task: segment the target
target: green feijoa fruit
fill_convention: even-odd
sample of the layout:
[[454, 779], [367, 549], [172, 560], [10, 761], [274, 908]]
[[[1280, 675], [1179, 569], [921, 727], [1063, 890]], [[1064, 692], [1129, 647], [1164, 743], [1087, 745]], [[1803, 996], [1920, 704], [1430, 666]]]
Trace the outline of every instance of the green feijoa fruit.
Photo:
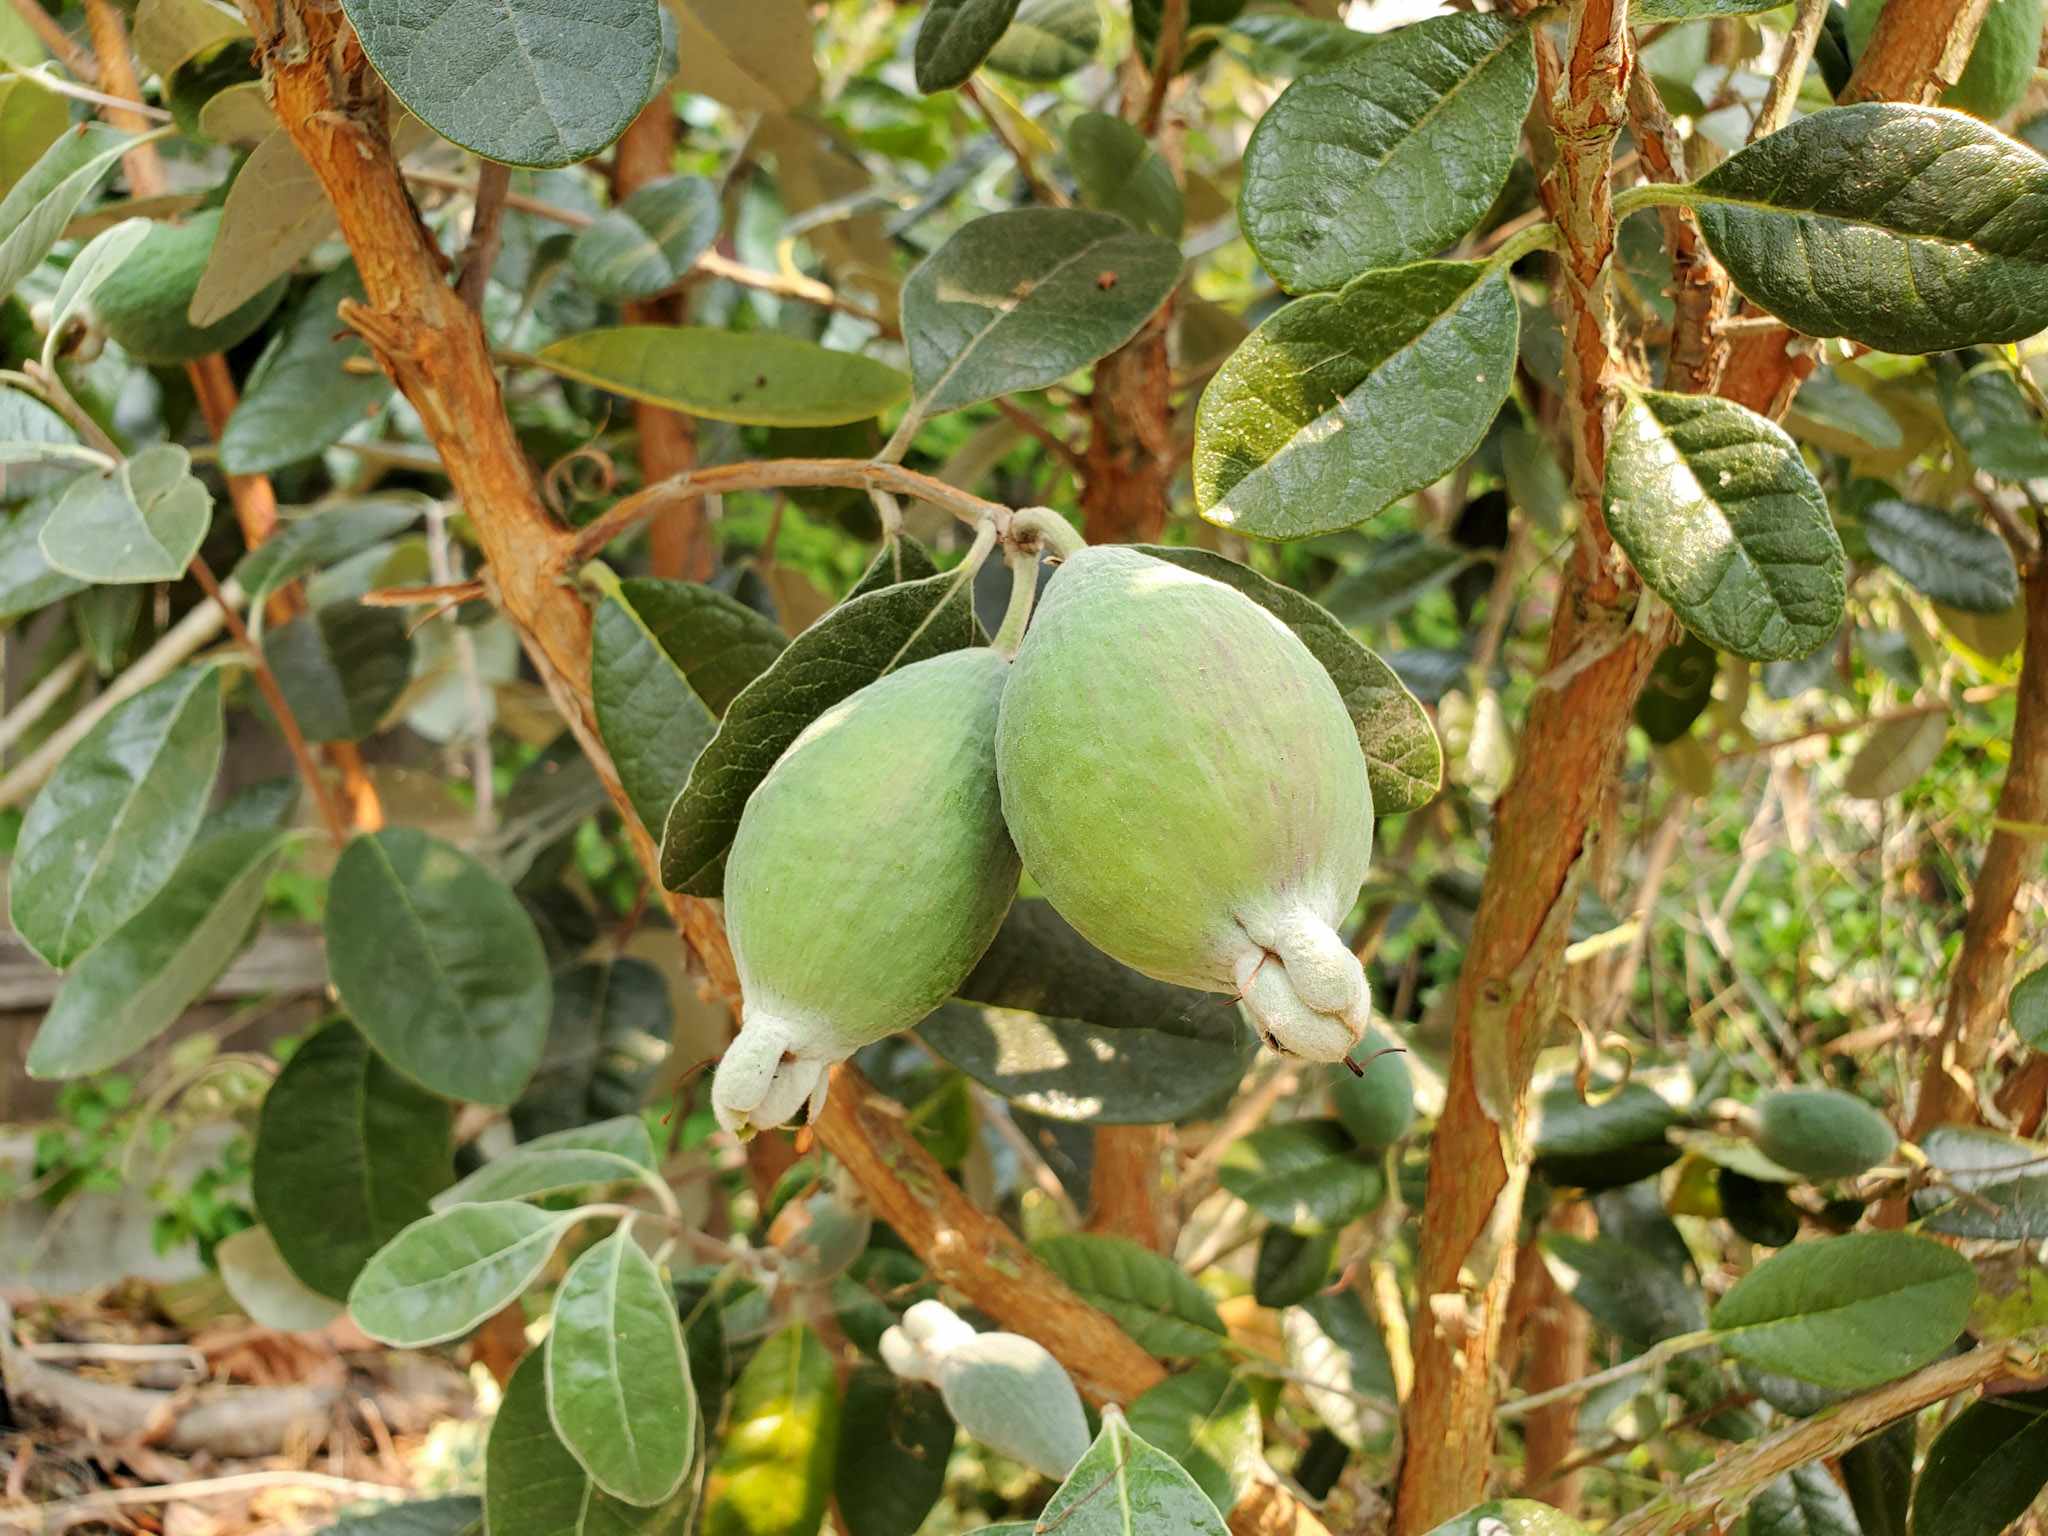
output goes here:
[[1796, 1088], [1770, 1092], [1758, 1103], [1758, 1147], [1774, 1161], [1811, 1179], [1849, 1178], [1889, 1159], [1898, 1143], [1892, 1127], [1873, 1107], [1852, 1095], [1826, 1088]]
[[210, 209], [178, 224], [158, 223], [94, 291], [91, 306], [108, 336], [140, 361], [166, 365], [187, 362], [234, 346], [260, 328], [283, 298], [288, 280], [281, 276], [220, 321], [204, 327], [194, 326], [186, 312], [211, 256], [222, 214]]

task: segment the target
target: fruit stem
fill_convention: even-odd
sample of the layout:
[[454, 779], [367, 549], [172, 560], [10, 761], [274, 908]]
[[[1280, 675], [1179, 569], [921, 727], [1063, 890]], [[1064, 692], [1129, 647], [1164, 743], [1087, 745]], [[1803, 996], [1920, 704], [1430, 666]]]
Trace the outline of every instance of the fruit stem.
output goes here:
[[1005, 562], [1010, 572], [1011, 586], [1008, 604], [1003, 621], [992, 642], [992, 648], [1006, 659], [1014, 659], [1025, 633], [1034, 604], [1038, 580], [1039, 550], [1035, 543], [1028, 548], [1013, 544], [1005, 548]]
[[1025, 543], [1038, 542], [1057, 560], [1066, 560], [1087, 548], [1086, 539], [1068, 520], [1050, 508], [1038, 506], [1018, 509], [1010, 518], [1010, 537], [1012, 541]]

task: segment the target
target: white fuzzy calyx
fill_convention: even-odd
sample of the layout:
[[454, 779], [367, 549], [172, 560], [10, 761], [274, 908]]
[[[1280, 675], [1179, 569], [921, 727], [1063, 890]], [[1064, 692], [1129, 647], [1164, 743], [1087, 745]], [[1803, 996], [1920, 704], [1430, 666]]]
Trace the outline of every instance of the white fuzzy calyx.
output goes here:
[[1051, 1477], [1064, 1478], [1089, 1447], [1085, 1411], [1069, 1377], [1047, 1350], [1027, 1337], [1003, 1332], [980, 1333], [942, 1303], [927, 1299], [908, 1308], [901, 1323], [886, 1330], [880, 1342], [881, 1358], [898, 1377], [936, 1385], [955, 1421], [974, 1439]]
[[1372, 1018], [1370, 993], [1361, 964], [1328, 922], [1312, 911], [1296, 908], [1262, 922], [1239, 920], [1251, 944], [1234, 961], [1235, 981], [1263, 1041], [1281, 1053], [1321, 1062], [1341, 1061], [1365, 1035]]
[[757, 1131], [786, 1123], [808, 1103], [808, 1118], [815, 1119], [825, 1103], [831, 1061], [842, 1058], [820, 1054], [808, 1047], [804, 1027], [772, 1014], [749, 1010], [744, 1016], [741, 1030], [720, 1059], [714, 1077], [712, 1094], [715, 1117], [722, 1128], [744, 1139]]

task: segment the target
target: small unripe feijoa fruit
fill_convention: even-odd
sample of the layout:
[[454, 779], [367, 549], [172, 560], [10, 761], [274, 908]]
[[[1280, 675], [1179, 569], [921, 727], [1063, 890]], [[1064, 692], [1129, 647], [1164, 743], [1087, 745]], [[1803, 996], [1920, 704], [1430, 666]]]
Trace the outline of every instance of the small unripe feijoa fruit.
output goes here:
[[223, 215], [220, 210], [208, 210], [177, 224], [158, 223], [93, 291], [92, 307], [107, 335], [143, 363], [165, 365], [185, 362], [232, 347], [254, 333], [269, 317], [285, 295], [287, 279], [279, 277], [225, 317], [203, 327], [193, 325], [186, 313], [210, 260]]
[[1813, 1179], [1849, 1178], [1889, 1159], [1898, 1143], [1892, 1127], [1872, 1106], [1851, 1095], [1827, 1088], [1796, 1088], [1770, 1092], [1759, 1102], [1757, 1144], [1764, 1154], [1787, 1169]]
[[1002, 702], [997, 751], [1004, 814], [1027, 869], [1056, 908], [1091, 944], [1157, 980], [1241, 996], [1265, 1042], [1280, 1050], [1322, 1061], [1339, 1061], [1363, 1035], [1371, 1015], [1363, 969], [1336, 932], [1368, 870], [1373, 812], [1365, 759], [1345, 704], [1327, 672], [1291, 630], [1232, 587], [1130, 549], [1097, 546], [1070, 557], [1051, 581], [1017, 655]]
[[908, 1308], [901, 1323], [885, 1331], [879, 1346], [884, 1361], [897, 1376], [937, 1386], [953, 1418], [971, 1437], [1051, 1477], [1064, 1478], [1090, 1446], [1082, 1402], [1067, 1373], [1043, 1346], [1020, 1335], [1004, 1332], [980, 1333], [941, 1302], [925, 1299]]
[[995, 717], [1009, 664], [980, 646], [915, 663], [858, 691], [810, 724], [755, 789], [743, 812], [725, 875], [726, 920], [744, 999], [741, 1031], [721, 1059], [712, 1088], [719, 1123], [741, 1134], [790, 1119], [804, 1104], [822, 1105], [828, 1067], [866, 1044], [914, 1025], [952, 994], [990, 944], [1015, 895], [1020, 867], [1001, 815], [994, 758]]
[[1333, 1105], [1346, 1130], [1362, 1148], [1375, 1151], [1390, 1146], [1406, 1133], [1414, 1119], [1414, 1085], [1406, 1054], [1393, 1039], [1374, 1029], [1350, 1054], [1350, 1061], [1360, 1068], [1356, 1075], [1346, 1065], [1329, 1069]]

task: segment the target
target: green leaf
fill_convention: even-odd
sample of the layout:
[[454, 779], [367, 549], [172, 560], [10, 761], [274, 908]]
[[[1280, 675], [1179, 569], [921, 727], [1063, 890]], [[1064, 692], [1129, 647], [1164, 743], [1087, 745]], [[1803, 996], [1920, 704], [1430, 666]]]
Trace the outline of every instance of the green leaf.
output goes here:
[[212, 495], [190, 471], [190, 456], [183, 447], [161, 443], [149, 446], [109, 472], [83, 475], [70, 484], [41, 533], [42, 550], [53, 568], [92, 583], [130, 583], [169, 581], [182, 576], [205, 536], [211, 520]]
[[1618, 1087], [1610, 1080], [1589, 1083], [1589, 1098], [1582, 1099], [1570, 1075], [1536, 1085], [1528, 1132], [1537, 1171], [1555, 1186], [1603, 1189], [1633, 1182], [1675, 1162], [1679, 1153], [1666, 1139], [1666, 1132], [1683, 1121], [1682, 1113], [1648, 1083], [1635, 1078]]
[[110, 676], [121, 667], [141, 613], [142, 588], [132, 585], [90, 587], [76, 596], [69, 608], [82, 643], [102, 676]]
[[1197, 414], [1194, 477], [1198, 506], [1206, 520], [1252, 536], [1289, 539], [1355, 526], [1451, 471], [1480, 444], [1512, 383], [1520, 329], [1515, 301], [1503, 275], [1478, 262], [1421, 262], [1364, 274], [1335, 294], [1316, 294], [1288, 304], [1260, 325], [1225, 363], [1204, 391]]
[[1288, 11], [1256, 11], [1229, 22], [1225, 42], [1241, 41], [1251, 67], [1262, 76], [1285, 79], [1304, 72], [1324, 70], [1348, 61], [1384, 39], [1384, 35], [1356, 31], [1340, 21], [1325, 20]]
[[4, 299], [51, 252], [67, 224], [112, 166], [135, 141], [133, 137], [96, 124], [83, 124], [57, 139], [0, 200], [0, 299]]
[[400, 102], [442, 136], [489, 159], [521, 166], [561, 166], [591, 157], [622, 134], [654, 92], [663, 47], [657, 0], [606, 0], [566, 9], [526, 0], [344, 0], [344, 8], [368, 59]]
[[818, 79], [812, 53], [812, 28], [808, 6], [801, 0], [671, 0], [677, 27], [678, 82], [683, 88], [747, 112], [781, 114], [801, 105], [816, 91]]
[[1256, 1042], [1226, 1001], [1196, 993], [1187, 1009], [1151, 1024], [1106, 1025], [1008, 1008], [976, 1008], [960, 1002], [946, 1005], [916, 1026], [919, 1039], [946, 1061], [1009, 1102], [1048, 1119], [1094, 1124], [1155, 1124], [1197, 1117], [1229, 1101], [1257, 1049]]
[[1727, 1354], [1764, 1369], [1823, 1386], [1858, 1390], [1894, 1379], [1938, 1359], [1962, 1331], [1977, 1289], [1972, 1265], [1957, 1252], [1928, 1239], [1900, 1232], [1865, 1232], [1797, 1243], [1779, 1252], [1738, 1281], [1714, 1306], [1709, 1320]]
[[2048, 477], [2048, 426], [2034, 410], [2005, 366], [1996, 362], [1984, 364], [1959, 375], [1946, 366], [1940, 372], [1942, 410], [1950, 428], [1977, 467], [1997, 477], [2017, 482]]
[[[1348, 1289], [1329, 1295], [1319, 1295], [1282, 1313], [1281, 1324], [1288, 1368], [1303, 1379], [1308, 1404], [1344, 1445], [1354, 1450], [1362, 1448], [1369, 1435], [1388, 1426], [1396, 1412], [1392, 1369], [1383, 1339], [1356, 1292]], [[1385, 1411], [1379, 1411], [1360, 1397], [1380, 1399]]]
[[1611, 1236], [1583, 1237], [1553, 1232], [1541, 1238], [1541, 1249], [1554, 1283], [1632, 1351], [1638, 1352], [1663, 1339], [1700, 1330], [1706, 1325], [1705, 1309], [1696, 1288], [1680, 1272], [1656, 1261], [1629, 1243]]
[[1738, 152], [1693, 185], [1690, 202], [1707, 241], [1745, 296], [1809, 336], [1849, 338], [1884, 352], [1920, 353], [2023, 338], [2048, 326], [2048, 161], [1979, 120], [1941, 108], [1865, 102], [1814, 113]]
[[1816, 1464], [1800, 1467], [1774, 1479], [1759, 1490], [1738, 1528], [1739, 1536], [1863, 1536], [1851, 1502], [1825, 1467]]
[[365, 1333], [397, 1348], [418, 1348], [460, 1337], [513, 1301], [539, 1276], [565, 1232], [580, 1219], [580, 1213], [547, 1211], [515, 1200], [461, 1205], [425, 1215], [407, 1225], [366, 1263], [347, 1295], [350, 1317]]
[[1227, 1336], [1213, 1302], [1194, 1280], [1173, 1262], [1126, 1239], [1086, 1234], [1063, 1234], [1034, 1243], [1034, 1253], [1087, 1301], [1110, 1315], [1142, 1347], [1161, 1357], [1198, 1356], [1223, 1346]]
[[1178, 1461], [1218, 1510], [1231, 1509], [1248, 1489], [1261, 1463], [1263, 1446], [1259, 1409], [1247, 1385], [1226, 1365], [1211, 1360], [1157, 1384], [1132, 1403], [1127, 1411], [1131, 1430], [1146, 1443]]
[[264, 1099], [253, 1163], [252, 1186], [257, 1209], [294, 1274], [317, 1292], [341, 1301], [371, 1255], [412, 1222], [429, 1214], [429, 1199], [450, 1181], [452, 1107], [415, 1087], [385, 1065], [350, 1022], [336, 1019], [300, 1045]]
[[[0, 512], [0, 622], [22, 616], [84, 590], [85, 584], [51, 567], [41, 551], [40, 533], [55, 509], [57, 496], [47, 495], [17, 510]], [[12, 471], [0, 471], [0, 479], [12, 479]]]
[[1303, 1302], [1321, 1291], [1329, 1280], [1336, 1263], [1341, 1235], [1337, 1230], [1304, 1235], [1280, 1226], [1268, 1226], [1261, 1234], [1253, 1264], [1253, 1298], [1263, 1307], [1282, 1308]]
[[200, 825], [224, 748], [220, 675], [211, 668], [187, 667], [117, 706], [63, 758], [26, 813], [10, 868], [10, 918], [23, 940], [54, 967], [67, 968], [131, 918], [168, 882]]
[[0, 505], [40, 498], [61, 490], [76, 474], [75, 466], [88, 461], [81, 456], [93, 452], [80, 444], [74, 430], [56, 411], [23, 390], [0, 387]]
[[1434, 798], [1442, 782], [1442, 748], [1425, 709], [1384, 661], [1352, 636], [1336, 618], [1314, 601], [1223, 556], [1195, 548], [1146, 545], [1140, 551], [1225, 583], [1260, 605], [1294, 632], [1332, 677], [1356, 727], [1367, 762], [1375, 814], [1382, 817], [1417, 809]]
[[694, 1457], [698, 1434], [697, 1407], [674, 1300], [652, 1260], [623, 1226], [579, 1255], [557, 1291], [553, 1321], [545, 1347], [549, 1412], [559, 1436], [601, 1491], [642, 1507], [664, 1504], [681, 1489]]
[[927, 94], [955, 88], [968, 80], [1006, 32], [1018, 8], [1018, 0], [927, 0], [915, 41], [913, 59], [916, 88]]
[[542, 1062], [510, 1114], [515, 1131], [528, 1145], [556, 1136], [572, 1136], [594, 1116], [621, 1115], [638, 1110], [645, 1059], [670, 1039], [673, 1017], [667, 985], [660, 971], [642, 960], [623, 957], [610, 962], [590, 961], [568, 967], [553, 977], [552, 1008]]
[[290, 1270], [268, 1229], [258, 1223], [218, 1241], [214, 1252], [222, 1282], [237, 1306], [263, 1327], [290, 1332], [311, 1332], [324, 1328], [342, 1315], [341, 1305], [311, 1289]]
[[348, 1516], [323, 1527], [317, 1536], [463, 1536], [478, 1531], [482, 1509], [478, 1498], [462, 1495], [410, 1500], [384, 1506], [370, 1513]]
[[1406, 612], [1429, 593], [1447, 585], [1476, 561], [1476, 553], [1420, 533], [1408, 532], [1375, 541], [1362, 564], [1343, 570], [1316, 599], [1346, 625], [1359, 628], [1373, 627]]
[[1933, 599], [1969, 613], [1999, 613], [2012, 606], [2018, 596], [2018, 574], [2010, 548], [1996, 533], [1980, 524], [1910, 502], [1886, 497], [1863, 508], [1866, 537], [1873, 552], [1913, 587]]
[[57, 994], [38, 1029], [26, 1062], [30, 1076], [67, 1079], [109, 1069], [167, 1030], [210, 987], [244, 943], [262, 910], [266, 881], [286, 840], [277, 832], [263, 829], [228, 833], [197, 845], [178, 865], [167, 884], [138, 913], [88, 953]]
[[1904, 447], [1905, 435], [1898, 422], [1876, 397], [1846, 381], [1837, 369], [1818, 368], [1799, 388], [1788, 413], [1788, 422], [1798, 434], [1832, 451], [1861, 454], [1873, 449], [1886, 452]]
[[[225, 319], [294, 268], [326, 240], [339, 233], [338, 219], [316, 174], [300, 154], [288, 134], [280, 129], [260, 142], [244, 162], [230, 185], [212, 251], [185, 313], [195, 326], [208, 326]], [[417, 126], [417, 120], [408, 116], [403, 123]]]
[[414, 828], [390, 828], [352, 840], [338, 862], [331, 880], [325, 930], [330, 974], [343, 1002], [383, 1057], [421, 1085], [449, 1097], [493, 1104], [513, 1103], [540, 1062], [549, 1017], [550, 991], [545, 955], [532, 922], [510, 889], [467, 854]]
[[836, 1380], [830, 1356], [810, 1328], [795, 1324], [769, 1337], [754, 1354], [733, 1388], [727, 1431], [707, 1486], [703, 1536], [806, 1536], [820, 1527], [831, 1488], [841, 1416]]
[[763, 673], [735, 697], [711, 743], [700, 754], [668, 818], [663, 839], [662, 880], [670, 890], [713, 897], [721, 893], [725, 858], [748, 795], [806, 725], [861, 687], [902, 666], [978, 642], [980, 634], [972, 612], [971, 589], [953, 572], [888, 585], [851, 598], [801, 634]]
[[1933, 765], [1945, 745], [1950, 721], [1946, 709], [1920, 715], [1884, 721], [1871, 728], [1842, 777], [1842, 790], [1852, 798], [1880, 800], [1900, 794], [1920, 781]]
[[1265, 1126], [1232, 1144], [1223, 1155], [1218, 1172], [1220, 1184], [1269, 1221], [1298, 1232], [1311, 1233], [1340, 1229], [1384, 1199], [1385, 1180], [1377, 1165], [1364, 1160], [1340, 1122], [1332, 1119], [1292, 1121]]
[[[789, 642], [780, 628], [754, 609], [711, 586], [652, 578], [628, 578], [620, 583], [621, 594], [712, 714], [722, 716], [741, 691], [772, 664]], [[927, 561], [918, 574], [930, 573]]]
[[1123, 119], [1105, 112], [1078, 113], [1067, 129], [1067, 153], [1084, 205], [1120, 216], [1139, 230], [1178, 240], [1184, 223], [1184, 200], [1172, 167], [1144, 135]]
[[53, 339], [58, 336], [73, 313], [83, 308], [102, 281], [116, 269], [152, 231], [152, 221], [141, 218], [128, 218], [99, 233], [72, 259], [50, 304], [50, 318], [45, 333]]
[[1807, 655], [1832, 638], [1843, 614], [1845, 556], [1821, 490], [1784, 430], [1758, 414], [1728, 400], [1629, 388], [1609, 443], [1604, 496], [1608, 527], [1646, 584], [1674, 609], [1683, 624], [1716, 648], [1753, 660], [1783, 660]]
[[1998, 1536], [2021, 1518], [2048, 1483], [2048, 1392], [2038, 1392], [1979, 1398], [1950, 1420], [1932, 1443], [1915, 1490], [1910, 1529], [1913, 1536]]
[[465, 1203], [547, 1199], [640, 1184], [646, 1170], [642, 1165], [615, 1152], [592, 1147], [525, 1144], [485, 1164], [433, 1199], [434, 1210], [445, 1211]]
[[1977, 1127], [1945, 1125], [1932, 1128], [1921, 1140], [1929, 1162], [1943, 1174], [1947, 1188], [1932, 1187], [1915, 1192], [1913, 1204], [1925, 1230], [1943, 1235], [2009, 1242], [2036, 1242], [2048, 1237], [2048, 1146], [2012, 1138]]
[[2009, 1014], [2011, 1025], [2021, 1040], [2036, 1051], [2048, 1052], [2048, 966], [2041, 966], [2030, 972], [2014, 984], [2009, 997]]
[[658, 836], [697, 759], [718, 729], [713, 713], [695, 693], [666, 639], [623, 588], [601, 601], [594, 619], [591, 660], [591, 691], [599, 730], [643, 826]]
[[834, 1480], [834, 1499], [849, 1536], [914, 1536], [942, 1493], [948, 1461], [956, 1436], [956, 1427], [939, 1393], [927, 1385], [899, 1380], [886, 1370], [865, 1365], [848, 1378]]
[[331, 602], [264, 634], [264, 656], [307, 741], [358, 741], [372, 734], [406, 688], [412, 674], [413, 646], [404, 612], [350, 601]]
[[1262, 264], [1288, 292], [1314, 292], [1340, 288], [1364, 272], [1429, 257], [1473, 228], [1506, 185], [1537, 80], [1531, 29], [1497, 14], [1439, 16], [1409, 25], [1341, 64], [1298, 78], [1257, 123], [1245, 152], [1240, 221]]
[[985, 61], [988, 67], [1031, 83], [1053, 83], [1091, 63], [1101, 43], [1101, 23], [1095, 0], [1022, 0], [1012, 21]]
[[181, 65], [224, 42], [249, 36], [238, 16], [205, 0], [142, 0], [135, 10], [133, 41], [135, 52], [148, 72], [168, 77]]
[[1853, 1507], [1862, 1536], [1908, 1536], [1907, 1516], [1914, 1476], [1917, 1433], [1915, 1420], [1909, 1416], [1845, 1452], [1840, 1463], [1842, 1478]]
[[700, 176], [674, 176], [646, 183], [577, 234], [570, 248], [570, 264], [585, 287], [602, 299], [637, 300], [656, 295], [679, 284], [718, 235], [723, 216], [716, 187]]
[[1631, 26], [1668, 22], [1681, 22], [1761, 13], [1775, 8], [1771, 0], [1636, 0], [1628, 13]]
[[898, 370], [874, 359], [774, 332], [735, 332], [695, 326], [623, 326], [564, 337], [543, 348], [534, 361], [560, 375], [631, 398], [700, 417], [755, 426], [826, 426], [867, 419], [902, 400], [908, 383]]
[[1698, 636], [1687, 632], [1660, 654], [1635, 708], [1635, 718], [1653, 744], [1665, 745], [1685, 737], [1710, 702], [1719, 666], [1719, 654]]
[[1104, 1411], [1102, 1428], [1093, 1444], [1049, 1500], [1034, 1529], [1069, 1536], [1150, 1536], [1171, 1531], [1176, 1536], [1227, 1536], [1223, 1518], [1200, 1484], [1173, 1458], [1137, 1436], [1114, 1406]]
[[920, 418], [1055, 382], [1125, 344], [1166, 299], [1180, 280], [1183, 259], [1174, 243], [1138, 231], [1112, 215], [1074, 209], [1018, 209], [981, 217], [965, 225], [911, 273], [902, 290], [903, 329], [912, 367], [915, 414]]
[[386, 541], [411, 527], [420, 517], [425, 503], [403, 495], [346, 500], [307, 515], [281, 520], [274, 535], [242, 558], [233, 573], [257, 609], [271, 592], [306, 573], [336, 563]]
[[622, 1502], [599, 1490], [556, 1433], [549, 1414], [544, 1351], [533, 1351], [521, 1360], [508, 1383], [485, 1447], [485, 1528], [499, 1536], [668, 1536], [686, 1530], [697, 1493], [688, 1483], [667, 1505], [647, 1510]]
[[[336, 310], [343, 300], [364, 300], [362, 282], [351, 262], [323, 275], [274, 332], [221, 436], [221, 466], [231, 474], [267, 473], [315, 456], [377, 410], [391, 396], [393, 385], [380, 368], [358, 373], [347, 365], [369, 363], [372, 355], [360, 336], [340, 324]], [[245, 558], [246, 563], [273, 549], [271, 540]]]
[[[71, 119], [67, 99], [46, 88], [44, 82], [22, 73], [0, 80], [0, 197], [10, 191], [60, 137], [71, 128]], [[0, 33], [15, 27], [27, 30], [17, 17], [0, 18]], [[41, 63], [42, 48], [29, 34], [35, 57], [11, 62]], [[7, 40], [0, 40], [0, 58], [7, 53]]]

